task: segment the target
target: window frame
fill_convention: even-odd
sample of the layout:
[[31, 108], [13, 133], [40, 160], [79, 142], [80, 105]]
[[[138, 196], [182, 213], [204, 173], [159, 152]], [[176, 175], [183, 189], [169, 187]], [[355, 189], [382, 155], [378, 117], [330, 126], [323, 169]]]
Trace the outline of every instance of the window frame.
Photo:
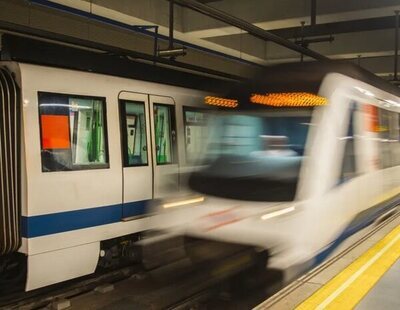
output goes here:
[[[149, 141], [147, 133], [147, 123], [146, 106], [144, 101], [136, 100], [122, 99], [118, 99], [119, 109], [120, 114], [119, 117], [121, 137], [122, 161], [124, 168], [149, 166]], [[145, 127], [146, 147], [147, 149], [146, 154], [146, 158], [147, 164], [129, 164], [128, 154], [127, 149], [127, 135], [126, 128], [127, 124], [126, 103], [140, 104], [143, 106], [145, 118]]]
[[[154, 131], [154, 146], [155, 164], [156, 166], [160, 166], [171, 165], [179, 163], [178, 157], [177, 144], [177, 140], [176, 119], [176, 115], [175, 117], [176, 110], [175, 105], [162, 103], [153, 102], [152, 107], [153, 126], [152, 130]], [[171, 110], [170, 111], [170, 116], [171, 144], [171, 155], [172, 159], [170, 162], [166, 163], [158, 163], [157, 160], [157, 156], [156, 133], [154, 113], [154, 108], [157, 106], [166, 107]], [[175, 132], [175, 135], [172, 134], [172, 132]]]
[[[343, 154], [340, 166], [340, 170], [338, 182], [339, 185], [344, 184], [360, 176], [361, 172], [359, 171], [358, 162], [358, 158], [356, 155], [357, 142], [356, 141], [357, 131], [358, 113], [360, 105], [357, 101], [352, 101], [349, 110], [349, 115], [348, 122], [346, 128], [345, 137], [349, 137], [349, 139], [345, 139], [344, 142]], [[350, 176], [345, 177], [345, 172], [350, 173], [345, 171], [346, 165], [345, 167], [345, 162], [348, 157], [352, 158], [351, 159], [351, 165], [354, 171], [352, 171]], [[353, 152], [351, 156], [346, 156], [346, 152], [350, 141], [351, 143], [351, 148], [352, 152]]]
[[[63, 93], [43, 91], [37, 91], [38, 105], [38, 119], [39, 125], [40, 147], [41, 167], [42, 173], [66, 172], [87, 170], [108, 169], [110, 168], [109, 143], [108, 138], [107, 108], [107, 102], [106, 97], [86, 95], [80, 95], [68, 93]], [[105, 157], [105, 163], [89, 164], [85, 165], [79, 164], [76, 165], [72, 164], [70, 169], [62, 170], [52, 170], [48, 171], [44, 170], [42, 154], [43, 150], [42, 129], [41, 115], [47, 115], [41, 113], [41, 96], [47, 95], [70, 99], [71, 98], [91, 100], [97, 100], [101, 102], [103, 110], [104, 135]], [[69, 135], [70, 139], [71, 151], [73, 142], [71, 139], [71, 135]], [[68, 114], [68, 123], [70, 123], [70, 114]], [[69, 134], [71, 130], [69, 126]]]
[[[196, 162], [194, 161], [188, 160], [188, 152], [186, 140], [187, 134], [187, 125], [191, 122], [187, 122], [186, 116], [186, 112], [196, 112], [205, 113], [215, 111], [215, 110], [209, 108], [203, 107], [202, 107], [182, 106], [183, 123], [184, 129], [184, 135], [185, 155], [185, 164], [192, 164]], [[195, 126], [200, 126], [202, 125], [192, 124]]]
[[[384, 133], [384, 131], [378, 133], [380, 139], [382, 139], [378, 144], [378, 148], [380, 165], [380, 169], [386, 169], [398, 166], [396, 159], [395, 152], [392, 151], [395, 146], [394, 141], [400, 142], [400, 131], [399, 133], [400, 126], [400, 114], [394, 111], [381, 107], [377, 107], [378, 115], [378, 125], [381, 130], [381, 124], [384, 125], [383, 119], [386, 113], [387, 127], [387, 133]], [[389, 161], [385, 163], [385, 156], [389, 156]], [[397, 116], [397, 123], [393, 118]], [[399, 126], [398, 128], [395, 127]]]

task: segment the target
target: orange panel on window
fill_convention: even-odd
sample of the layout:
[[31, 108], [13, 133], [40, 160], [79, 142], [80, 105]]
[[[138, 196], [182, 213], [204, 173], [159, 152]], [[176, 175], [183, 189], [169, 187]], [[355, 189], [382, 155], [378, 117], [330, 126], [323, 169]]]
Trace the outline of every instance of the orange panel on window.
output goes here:
[[368, 104], [364, 106], [366, 107], [365, 108], [367, 120], [367, 130], [371, 132], [379, 132], [379, 122], [378, 109], [377, 107], [373, 105]]
[[69, 123], [68, 115], [41, 115], [42, 144], [42, 149], [70, 149]]

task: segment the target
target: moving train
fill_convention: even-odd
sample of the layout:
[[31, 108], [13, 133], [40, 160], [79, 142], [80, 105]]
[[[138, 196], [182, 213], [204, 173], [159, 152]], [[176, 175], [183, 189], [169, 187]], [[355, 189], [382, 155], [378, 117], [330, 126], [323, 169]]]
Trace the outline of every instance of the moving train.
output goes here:
[[204, 97], [214, 91], [231, 83], [226, 80], [133, 61], [128, 59], [25, 38], [3, 35], [3, 60], [0, 64], [0, 248], [0, 295], [22, 284], [27, 291], [93, 273], [98, 267], [113, 268], [122, 261], [129, 262], [135, 259], [131, 246], [140, 238], [140, 232], [153, 228], [148, 220], [147, 205], [149, 201], [182, 190], [185, 176], [194, 166], [193, 157], [203, 146], [207, 131], [205, 119], [210, 107], [204, 104]]
[[[194, 192], [190, 198], [167, 199], [156, 207], [160, 213], [156, 227], [168, 228], [170, 236], [181, 235], [194, 239], [249, 246], [268, 253], [267, 268], [282, 271], [286, 282], [326, 259], [343, 240], [360, 229], [380, 220], [395, 211], [400, 199], [400, 89], [359, 67], [351, 64], [328, 62], [291, 64], [276, 66], [258, 73], [250, 83], [226, 95], [232, 101], [231, 110], [217, 115], [210, 121], [207, 145], [199, 157], [202, 168], [191, 175], [189, 185]], [[175, 221], [175, 225], [166, 225]]]
[[[107, 55], [3, 35], [0, 75], [0, 224], [0, 294], [21, 284], [28, 291], [93, 273], [98, 268], [111, 268], [137, 260], [134, 249], [143, 232], [154, 229], [188, 237], [250, 246], [268, 251], [268, 267], [284, 270], [288, 278], [324, 259], [342, 239], [395, 208], [400, 191], [399, 90], [371, 74], [353, 66], [334, 64], [306, 64], [281, 66], [267, 70], [243, 87], [214, 78], [145, 64], [116, 56]], [[204, 103], [204, 98], [211, 104], [227, 108], [215, 114]], [[233, 88], [226, 99], [209, 96]], [[192, 192], [186, 191], [186, 179]]]

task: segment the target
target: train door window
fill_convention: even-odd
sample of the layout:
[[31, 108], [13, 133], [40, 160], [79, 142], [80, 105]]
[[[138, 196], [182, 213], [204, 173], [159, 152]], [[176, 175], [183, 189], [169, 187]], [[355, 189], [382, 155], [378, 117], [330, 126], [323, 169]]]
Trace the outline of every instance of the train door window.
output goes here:
[[145, 107], [143, 102], [137, 102], [122, 100], [124, 101], [120, 101], [121, 112], [121, 122], [122, 142], [124, 157], [124, 166], [127, 167], [148, 165], [147, 145], [146, 128], [146, 122]]
[[395, 140], [393, 144], [393, 151], [392, 158], [394, 158], [394, 163], [393, 163], [395, 166], [400, 165], [400, 114], [398, 113], [393, 113], [393, 121], [395, 130], [394, 131]]
[[387, 149], [388, 155], [390, 158], [388, 163], [387, 161], [388, 167], [399, 165], [400, 149], [399, 138], [399, 114], [395, 112], [386, 110], [386, 112], [388, 115], [388, 132], [385, 138], [382, 139], [382, 142], [388, 144]]
[[197, 155], [203, 151], [206, 143], [207, 138], [208, 134], [208, 128], [207, 123], [209, 114], [205, 110], [184, 107], [184, 116], [185, 136], [186, 158], [187, 163], [193, 163], [195, 160]]
[[39, 92], [39, 108], [41, 135], [41, 145], [42, 171], [63, 171], [102, 168], [108, 168], [108, 158], [106, 132], [105, 103], [105, 98], [48, 93]]
[[265, 151], [272, 154], [276, 153], [277, 154], [291, 154], [299, 156], [304, 156], [305, 146], [308, 133], [311, 122], [311, 116], [297, 116], [295, 117], [265, 117], [263, 120], [263, 131], [261, 137], [263, 141], [262, 145]]
[[349, 122], [345, 136], [340, 139], [345, 142], [345, 146], [343, 158], [340, 179], [340, 183], [346, 182], [346, 181], [351, 179], [356, 176], [356, 161], [354, 142], [354, 127], [355, 109], [355, 105], [353, 102], [353, 106], [351, 109]]
[[400, 147], [399, 142], [398, 113], [396, 113], [392, 111], [387, 111], [389, 114], [389, 130], [388, 139], [386, 142], [388, 145], [390, 156], [390, 168], [399, 164], [399, 155]]
[[391, 149], [390, 140], [391, 142], [390, 122], [391, 112], [384, 109], [378, 108], [378, 128], [377, 128], [379, 135], [380, 141], [379, 145], [380, 159], [381, 167], [386, 168], [391, 167], [392, 163], [391, 162], [391, 152], [390, 147]]
[[157, 164], [170, 164], [174, 162], [175, 134], [175, 127], [173, 115], [174, 107], [169, 105], [158, 104], [154, 104], [154, 128], [155, 138], [156, 156], [156, 160]]

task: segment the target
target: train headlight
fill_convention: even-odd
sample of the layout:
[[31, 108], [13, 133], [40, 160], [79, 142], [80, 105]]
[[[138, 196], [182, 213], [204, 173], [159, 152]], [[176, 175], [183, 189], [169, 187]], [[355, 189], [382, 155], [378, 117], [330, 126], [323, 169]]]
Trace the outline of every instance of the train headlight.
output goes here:
[[266, 220], [292, 212], [295, 210], [295, 207], [293, 206], [282, 209], [264, 214], [260, 217], [262, 221], [263, 220]]
[[163, 204], [163, 208], [166, 209], [192, 204], [199, 203], [204, 201], [204, 197], [202, 196], [200, 197], [199, 197], [188, 199], [172, 202], [167, 203]]

